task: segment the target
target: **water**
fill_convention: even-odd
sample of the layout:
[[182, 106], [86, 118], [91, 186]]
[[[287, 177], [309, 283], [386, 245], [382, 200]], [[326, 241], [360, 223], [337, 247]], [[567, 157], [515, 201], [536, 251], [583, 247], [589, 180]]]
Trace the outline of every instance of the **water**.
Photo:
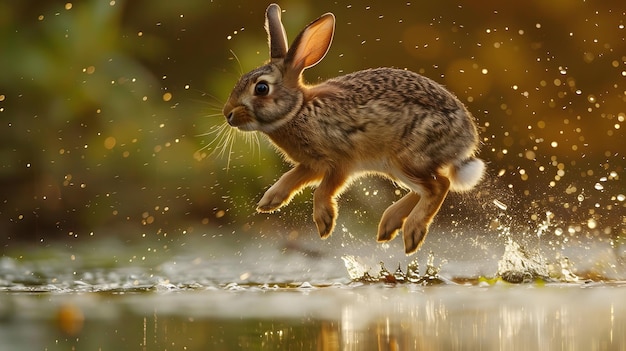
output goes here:
[[[312, 349], [332, 350], [448, 349], [519, 349], [618, 350], [625, 344], [626, 303], [623, 298], [626, 287], [611, 284], [536, 286], [465, 286], [451, 285], [432, 287], [405, 285], [397, 287], [353, 285], [348, 287], [340, 284], [322, 287], [211, 289], [95, 294], [31, 294], [3, 295], [0, 300], [4, 307], [1, 334], [4, 350], [66, 350], [75, 349], [216, 350], [263, 349], [305, 350]], [[71, 336], [59, 315], [68, 305], [80, 312], [84, 317], [80, 331]]]
[[[450, 244], [433, 232], [430, 255], [424, 251], [410, 258], [391, 254], [395, 247], [385, 248], [369, 242], [354, 240], [343, 246], [320, 241], [315, 236], [299, 238], [299, 242], [250, 238], [244, 245], [228, 239], [207, 238], [145, 257], [137, 257], [138, 248], [110, 240], [77, 247], [54, 246], [29, 250], [0, 260], [0, 350], [140, 349], [145, 350], [246, 350], [250, 349], [293, 350], [494, 349], [621, 349], [626, 343], [626, 309], [624, 272], [613, 252], [600, 244], [558, 252], [576, 263], [570, 266], [545, 254], [538, 256], [513, 241], [503, 238], [496, 240], [499, 254], [495, 257], [480, 255], [477, 246], [465, 246], [470, 261], [445, 249]], [[521, 285], [509, 283], [502, 269], [507, 261], [509, 271], [523, 277]], [[594, 264], [586, 267], [583, 257], [593, 257]], [[552, 275], [558, 265], [564, 273], [561, 277]], [[367, 272], [371, 280], [360, 279]], [[532, 276], [539, 269], [544, 273]]]

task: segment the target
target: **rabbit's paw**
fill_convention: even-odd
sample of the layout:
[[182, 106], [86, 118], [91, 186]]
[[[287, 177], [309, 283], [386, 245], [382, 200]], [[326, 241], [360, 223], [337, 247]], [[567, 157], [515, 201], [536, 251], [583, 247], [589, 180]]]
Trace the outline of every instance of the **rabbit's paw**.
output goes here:
[[321, 238], [324, 239], [328, 237], [332, 232], [335, 226], [336, 212], [335, 208], [332, 206], [326, 206], [322, 207], [316, 207], [313, 214], [314, 220]]
[[382, 217], [378, 227], [377, 241], [381, 242], [385, 242], [393, 239], [402, 227], [404, 221], [404, 217], [407, 215], [400, 214], [396, 211], [385, 211]]
[[274, 189], [270, 188], [264, 195], [261, 200], [257, 204], [257, 211], [263, 213], [270, 213], [275, 211], [281, 207], [288, 202], [289, 198], [289, 194], [283, 194], [279, 192]]
[[416, 252], [423, 242], [425, 238], [428, 231], [428, 226], [423, 224], [411, 225], [405, 225], [409, 222], [406, 222], [403, 228], [403, 236], [404, 240], [405, 252], [408, 256]]
[[413, 192], [411, 192], [385, 210], [379, 223], [377, 239], [380, 242], [385, 242], [393, 239], [402, 227], [405, 220], [409, 215], [420, 199], [419, 195]]
[[389, 225], [381, 222], [379, 225], [377, 236], [377, 241], [380, 242], [386, 242], [391, 240], [396, 236], [398, 232], [401, 228], [401, 226]]

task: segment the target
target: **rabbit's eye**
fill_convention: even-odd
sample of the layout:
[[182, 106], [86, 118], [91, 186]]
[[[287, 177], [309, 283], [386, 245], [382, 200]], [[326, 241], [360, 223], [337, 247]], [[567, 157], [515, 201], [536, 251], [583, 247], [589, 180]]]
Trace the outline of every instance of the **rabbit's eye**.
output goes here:
[[254, 90], [255, 95], [260, 96], [264, 96], [269, 94], [270, 88], [267, 82], [262, 81], [260, 82], [259, 82], [255, 85]]

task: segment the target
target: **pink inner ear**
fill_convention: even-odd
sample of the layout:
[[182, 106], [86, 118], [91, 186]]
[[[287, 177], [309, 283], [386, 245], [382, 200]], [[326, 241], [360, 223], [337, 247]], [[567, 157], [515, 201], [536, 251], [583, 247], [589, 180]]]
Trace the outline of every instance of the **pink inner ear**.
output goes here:
[[323, 59], [330, 47], [334, 33], [335, 16], [329, 13], [321, 17], [306, 28], [302, 32], [298, 42], [294, 43], [295, 49], [293, 63], [293, 67], [302, 70], [313, 66]]

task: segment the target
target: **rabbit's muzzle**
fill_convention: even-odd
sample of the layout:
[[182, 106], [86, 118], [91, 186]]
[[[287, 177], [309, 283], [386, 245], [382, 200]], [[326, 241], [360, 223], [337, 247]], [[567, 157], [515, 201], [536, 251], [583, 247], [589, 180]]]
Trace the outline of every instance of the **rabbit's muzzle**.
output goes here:
[[251, 130], [255, 130], [254, 125], [255, 125], [254, 120], [247, 111], [245, 107], [241, 106], [232, 107], [231, 103], [227, 103], [224, 107], [223, 112], [228, 124], [241, 130], [247, 131]]

